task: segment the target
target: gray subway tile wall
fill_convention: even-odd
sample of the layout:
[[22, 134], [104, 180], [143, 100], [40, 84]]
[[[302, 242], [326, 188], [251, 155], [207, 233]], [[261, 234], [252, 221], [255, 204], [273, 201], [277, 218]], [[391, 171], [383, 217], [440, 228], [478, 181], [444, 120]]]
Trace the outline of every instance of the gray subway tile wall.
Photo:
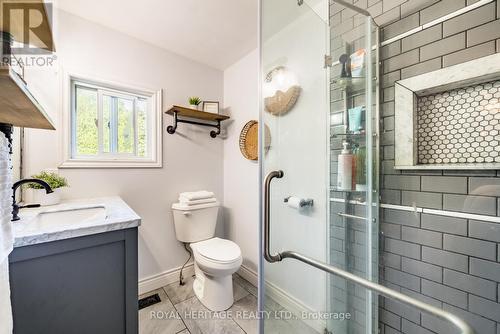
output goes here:
[[448, 286], [456, 288], [461, 290], [466, 291], [479, 296], [496, 301], [496, 293], [497, 285], [495, 282], [484, 279], [448, 269], [444, 269], [444, 276], [443, 283]]
[[491, 22], [477, 27], [467, 31], [467, 48], [487, 41], [499, 38], [498, 33], [500, 30], [500, 22], [497, 18], [497, 20]]
[[497, 244], [491, 242], [480, 240], [475, 239], [467, 237], [457, 236], [445, 234], [443, 237], [443, 249], [454, 252], [462, 254], [495, 261], [497, 256], [496, 252], [497, 248]]
[[443, 195], [439, 193], [435, 193], [419, 191], [406, 191], [402, 190], [402, 205], [423, 207], [437, 209], [442, 209], [443, 205]]
[[500, 275], [500, 264], [488, 261], [483, 260], [478, 258], [470, 258], [470, 273], [473, 275], [492, 280], [498, 282]]
[[434, 282], [422, 278], [422, 294], [458, 307], [465, 308], [467, 307], [467, 294], [463, 291], [456, 289]]
[[422, 187], [422, 191], [437, 192], [443, 192], [461, 194], [467, 194], [467, 177], [454, 177], [432, 176], [421, 176]]
[[[380, 245], [380, 281], [387, 286], [445, 309], [463, 318], [473, 326], [478, 334], [500, 334], [500, 224], [464, 218], [381, 209], [380, 229], [384, 236]], [[394, 168], [394, 83], [398, 80], [500, 52], [500, 5], [497, 0], [464, 14], [387, 45], [381, 48], [381, 132], [384, 132], [381, 142], [381, 203], [404, 205], [494, 216], [500, 216], [500, 171], [486, 170], [401, 171]], [[366, 7], [380, 26], [382, 41], [477, 2], [477, 0], [370, 0], [355, 2]], [[455, 333], [446, 323], [389, 299], [379, 298], [379, 327], [382, 334], [404, 333], [435, 334]], [[343, 40], [339, 34], [347, 33], [355, 27], [354, 15], [338, 5], [332, 5], [331, 10], [333, 46]], [[332, 69], [332, 73], [339, 71], [337, 67]]]
[[463, 32], [458, 34], [445, 38], [424, 46], [420, 47], [420, 61], [424, 61], [451, 53], [464, 48], [466, 44], [466, 36], [465, 32]]
[[442, 37], [442, 24], [437, 25], [429, 28], [404, 38], [401, 40], [402, 46], [402, 53], [428, 44], [441, 39]]
[[404, 79], [424, 73], [430, 71], [436, 70], [441, 68], [441, 60], [440, 58], [436, 58], [427, 61], [421, 62], [411, 66], [402, 69], [401, 72], [401, 78]]
[[488, 42], [471, 47], [443, 56], [443, 66], [446, 67], [454, 65], [475, 59], [485, 56], [491, 55], [495, 53], [495, 41], [490, 41]]
[[447, 304], [443, 304], [443, 309], [452, 313], [462, 318], [470, 324], [475, 329], [477, 333], [495, 333], [495, 329], [496, 325], [495, 321], [486, 318], [453, 306]]
[[401, 267], [403, 271], [413, 275], [428, 279], [434, 281], [439, 282], [443, 282], [443, 274], [442, 269], [438, 266], [404, 257], [401, 257]]
[[421, 227], [424, 229], [430, 230], [447, 233], [452, 233], [458, 235], [467, 235], [467, 220], [465, 219], [445, 216], [440, 216], [428, 214], [423, 213], [421, 219]]
[[[442, 0], [425, 8], [420, 11], [420, 24], [425, 24], [430, 22], [441, 17], [466, 6], [466, 0]], [[411, 0], [408, 1], [411, 2]]]
[[403, 32], [408, 31], [415, 28], [419, 26], [419, 13], [415, 13], [393, 23], [389, 25], [385, 26], [385, 27], [382, 33], [382, 39], [386, 40], [390, 39], [402, 33]]
[[471, 220], [469, 222], [469, 235], [474, 238], [491, 241], [495, 242], [500, 243], [500, 224]]
[[482, 214], [495, 216], [496, 212], [496, 199], [492, 197], [483, 196], [467, 195], [443, 194], [443, 207], [445, 210], [461, 212], [477, 214]]
[[[464, 272], [468, 272], [468, 260], [467, 256], [462, 255], [451, 252], [433, 248], [427, 247], [422, 247], [422, 260], [426, 262], [435, 264], [440, 266], [444, 268], [448, 268]], [[383, 251], [388, 251], [387, 249]]]
[[477, 27], [485, 23], [495, 20], [496, 11], [495, 3], [491, 3], [481, 7], [477, 10], [472, 11], [449, 20], [443, 23], [443, 36], [445, 37], [473, 28]]
[[440, 1], [441, 0], [414, 0], [412, 1], [407, 1], [401, 5], [401, 17], [404, 17], [412, 13], [418, 12], [420, 10], [428, 7]]
[[415, 243], [432, 247], [437, 248], [442, 248], [443, 242], [443, 237], [442, 233], [420, 229], [421, 228], [415, 228], [403, 226], [402, 229], [402, 240], [409, 241]]

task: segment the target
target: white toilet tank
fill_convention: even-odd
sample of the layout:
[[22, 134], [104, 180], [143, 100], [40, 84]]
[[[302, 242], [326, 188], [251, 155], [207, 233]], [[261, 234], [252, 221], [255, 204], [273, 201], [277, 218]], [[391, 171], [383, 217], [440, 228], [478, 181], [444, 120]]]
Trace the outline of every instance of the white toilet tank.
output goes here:
[[217, 220], [219, 204], [218, 202], [194, 205], [187, 205], [179, 203], [172, 204], [172, 207], [176, 236], [179, 241], [189, 243], [196, 242], [212, 238], [214, 237]]

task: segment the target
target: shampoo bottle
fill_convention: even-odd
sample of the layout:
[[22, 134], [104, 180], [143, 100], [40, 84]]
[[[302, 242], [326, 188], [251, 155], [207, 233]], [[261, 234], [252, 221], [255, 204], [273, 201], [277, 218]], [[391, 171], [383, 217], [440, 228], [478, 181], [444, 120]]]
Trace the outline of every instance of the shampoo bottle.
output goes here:
[[349, 148], [349, 143], [343, 141], [343, 149], [338, 157], [338, 165], [337, 186], [338, 190], [352, 190], [353, 178], [353, 161], [354, 161], [352, 152]]

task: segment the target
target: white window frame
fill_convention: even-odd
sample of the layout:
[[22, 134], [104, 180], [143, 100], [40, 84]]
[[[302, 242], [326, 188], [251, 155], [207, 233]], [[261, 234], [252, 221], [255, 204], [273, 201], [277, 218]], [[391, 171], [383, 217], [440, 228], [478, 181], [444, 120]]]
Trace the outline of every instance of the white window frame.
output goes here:
[[[64, 76], [62, 105], [63, 113], [63, 161], [59, 168], [162, 168], [162, 90], [152, 90], [100, 80], [77, 74], [67, 73]], [[148, 128], [147, 135], [147, 147], [148, 155], [144, 157], [138, 157], [131, 153], [129, 157], [123, 153], [118, 154], [106, 153], [90, 156], [76, 155], [76, 130], [73, 120], [76, 114], [75, 93], [75, 86], [87, 87], [91, 89], [97, 89], [98, 95], [98, 105], [102, 100], [102, 94], [107, 92], [117, 97], [122, 97], [130, 100], [130, 95], [148, 99], [148, 111], [151, 113], [147, 115]], [[99, 125], [99, 152], [102, 152], [102, 127]], [[98, 121], [102, 123], [102, 108], [98, 106]], [[137, 128], [133, 135], [137, 136]]]

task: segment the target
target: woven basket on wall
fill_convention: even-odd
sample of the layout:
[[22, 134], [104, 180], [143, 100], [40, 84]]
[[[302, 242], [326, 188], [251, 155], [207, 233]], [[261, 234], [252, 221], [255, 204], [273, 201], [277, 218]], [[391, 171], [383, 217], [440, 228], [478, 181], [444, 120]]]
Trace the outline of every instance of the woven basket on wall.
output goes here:
[[[259, 135], [258, 130], [258, 121], [252, 120], [247, 122], [241, 131], [239, 140], [239, 144], [240, 150], [243, 156], [247, 159], [255, 161], [258, 160], [258, 139]], [[270, 146], [271, 137], [270, 136], [270, 132], [267, 126], [265, 126], [265, 148], [267, 153]]]

